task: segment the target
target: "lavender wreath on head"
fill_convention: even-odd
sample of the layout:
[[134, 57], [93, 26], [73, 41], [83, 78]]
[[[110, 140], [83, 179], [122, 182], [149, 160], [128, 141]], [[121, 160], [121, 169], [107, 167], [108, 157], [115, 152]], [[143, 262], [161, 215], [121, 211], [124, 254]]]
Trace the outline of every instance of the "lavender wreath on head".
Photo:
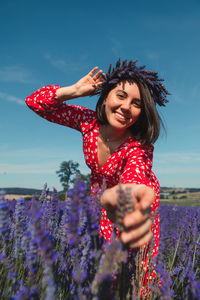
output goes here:
[[166, 97], [171, 94], [166, 90], [165, 86], [161, 82], [165, 80], [158, 77], [158, 72], [154, 71], [145, 70], [145, 65], [138, 67], [136, 65], [137, 60], [132, 61], [131, 59], [128, 64], [126, 59], [121, 65], [120, 58], [111, 72], [112, 65], [110, 64], [107, 74], [102, 74], [102, 84], [95, 86], [97, 90], [96, 90], [94, 94], [101, 94], [112, 89], [115, 85], [123, 81], [130, 81], [137, 80], [141, 81], [146, 84], [155, 102], [156, 103], [161, 106], [165, 106], [168, 101]]

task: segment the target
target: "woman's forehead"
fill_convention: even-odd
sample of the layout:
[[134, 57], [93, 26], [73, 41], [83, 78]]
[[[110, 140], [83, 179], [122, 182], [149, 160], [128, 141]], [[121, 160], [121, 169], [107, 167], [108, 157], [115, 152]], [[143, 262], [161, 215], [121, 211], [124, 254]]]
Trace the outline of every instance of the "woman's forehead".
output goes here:
[[123, 82], [125, 81], [118, 83], [116, 87], [114, 88], [115, 92], [116, 90], [120, 90], [124, 91], [129, 94], [133, 94], [135, 95], [136, 93], [139, 98], [140, 96], [140, 91], [138, 86], [137, 83], [133, 82], [131, 82], [131, 83], [127, 81]]

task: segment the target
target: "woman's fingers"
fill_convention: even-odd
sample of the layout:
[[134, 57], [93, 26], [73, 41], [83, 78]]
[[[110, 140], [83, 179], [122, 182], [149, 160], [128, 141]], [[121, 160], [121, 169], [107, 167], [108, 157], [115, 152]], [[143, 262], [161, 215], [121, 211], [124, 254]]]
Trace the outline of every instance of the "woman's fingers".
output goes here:
[[88, 74], [88, 75], [94, 82], [94, 83], [98, 84], [97, 83], [99, 84], [100, 83], [102, 78], [103, 70], [99, 70], [95, 75], [95, 73], [98, 69], [98, 67], [96, 67], [92, 69]]
[[103, 70], [99, 70], [101, 71], [97, 71], [99, 72], [93, 76], [93, 80], [97, 83], [100, 81], [102, 76]]
[[143, 185], [135, 185], [133, 188], [133, 193], [134, 197], [138, 203], [138, 208], [144, 210], [149, 209], [154, 200], [155, 196], [153, 189], [142, 184]]
[[98, 69], [97, 65], [96, 67], [95, 67], [87, 74], [91, 77], [92, 77]]
[[136, 241], [129, 243], [129, 248], [137, 248], [142, 246], [149, 242], [152, 238], [153, 237], [153, 233], [151, 231], [149, 232], [142, 237]]
[[122, 232], [120, 237], [123, 243], [133, 244], [138, 243], [142, 243], [142, 240], [143, 242], [145, 236], [149, 236], [150, 238], [149, 232], [150, 234], [151, 230], [152, 223], [151, 219], [147, 219], [144, 223], [137, 227], [131, 228], [129, 230], [125, 231]]
[[[121, 234], [121, 238], [122, 242], [128, 244], [130, 248], [134, 248], [139, 247], [150, 241], [153, 235], [151, 231], [152, 221], [150, 218], [151, 208], [151, 204], [153, 203], [155, 195], [154, 196], [154, 191], [150, 188], [144, 185], [136, 186], [134, 184], [133, 189], [134, 209], [132, 213], [130, 213], [125, 216], [123, 221], [125, 229]], [[137, 187], [136, 194], [134, 191], [135, 187]]]
[[145, 211], [145, 212], [141, 210], [137, 209], [136, 210], [131, 213], [130, 213], [125, 216], [123, 221], [125, 228], [133, 227], [134, 226], [136, 227], [144, 222], [149, 218], [150, 212], [152, 210]]
[[[126, 215], [123, 220], [125, 230], [121, 233], [120, 237], [123, 242], [128, 244], [132, 248], [140, 247], [149, 241], [152, 237], [151, 229], [152, 223], [151, 218], [150, 220], [151, 205], [154, 199], [154, 193], [152, 189], [144, 185], [137, 188], [137, 195], [134, 194], [134, 189], [136, 185], [134, 184], [122, 184], [121, 187], [125, 190], [126, 187], [132, 187], [133, 207], [133, 212]], [[103, 208], [115, 215], [116, 215], [116, 211], [118, 203], [117, 199], [118, 195], [117, 192], [119, 188], [117, 185], [104, 191], [101, 197], [101, 203]]]

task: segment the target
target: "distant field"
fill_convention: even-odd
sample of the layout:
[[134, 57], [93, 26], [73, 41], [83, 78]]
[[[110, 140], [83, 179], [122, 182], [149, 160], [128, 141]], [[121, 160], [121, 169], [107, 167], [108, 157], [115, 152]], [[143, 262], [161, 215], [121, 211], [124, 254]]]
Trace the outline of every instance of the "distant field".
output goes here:
[[175, 194], [173, 194], [169, 195], [168, 199], [162, 199], [161, 197], [160, 202], [162, 204], [164, 204], [176, 206], [200, 206], [200, 192], [198, 191], [194, 191], [196, 192], [190, 192], [184, 193], [178, 192]]
[[30, 197], [30, 198], [34, 195], [26, 195], [22, 194], [24, 195], [12, 194], [7, 194], [6, 197], [7, 200], [17, 200], [21, 198], [25, 198]]
[[[174, 206], [200, 206], [200, 198], [198, 199], [191, 198], [189, 199], [160, 199], [160, 204]], [[25, 195], [11, 194], [7, 194], [5, 199], [12, 200], [14, 199], [17, 200], [22, 197], [25, 198], [30, 198], [34, 195]]]
[[[168, 194], [166, 198], [162, 198], [162, 193], [161, 196], [160, 203], [164, 205], [164, 204], [172, 206], [200, 206], [200, 193], [199, 189], [190, 190], [182, 191], [179, 189], [171, 189], [163, 188], [165, 192], [168, 191]], [[22, 197], [25, 198], [32, 198], [33, 195], [40, 195], [42, 191], [42, 190], [23, 188], [6, 188], [5, 190], [7, 195], [6, 194], [6, 198], [9, 200], [13, 200], [13, 199], [17, 200]], [[161, 190], [162, 192], [162, 187]]]
[[163, 205], [161, 204], [176, 206], [200, 206], [200, 199], [160, 199], [160, 204]]

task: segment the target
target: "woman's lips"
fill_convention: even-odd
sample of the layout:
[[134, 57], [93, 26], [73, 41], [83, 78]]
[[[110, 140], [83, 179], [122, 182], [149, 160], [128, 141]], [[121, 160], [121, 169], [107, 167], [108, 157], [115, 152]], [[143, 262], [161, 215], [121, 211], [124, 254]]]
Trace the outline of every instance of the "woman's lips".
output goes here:
[[115, 112], [115, 115], [117, 119], [124, 122], [128, 120], [130, 118], [127, 118], [123, 115], [117, 112]]

